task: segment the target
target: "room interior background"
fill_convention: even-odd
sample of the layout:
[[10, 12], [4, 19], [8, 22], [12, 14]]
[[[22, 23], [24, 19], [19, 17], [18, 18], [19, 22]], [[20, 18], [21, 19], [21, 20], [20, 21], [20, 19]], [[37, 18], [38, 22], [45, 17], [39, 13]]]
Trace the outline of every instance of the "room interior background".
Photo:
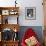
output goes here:
[[[43, 29], [44, 29], [44, 16], [43, 16], [43, 6], [42, 3], [43, 3], [43, 0], [29, 0], [29, 1], [28, 0], [17, 0], [17, 2], [18, 4], [17, 5], [19, 7], [19, 14], [20, 16], [19, 16], [19, 24], [22, 27], [20, 28], [20, 34], [23, 34], [22, 32], [24, 32], [26, 28], [29, 28], [29, 27], [33, 28], [37, 34], [40, 39], [41, 42], [43, 41]], [[35, 7], [36, 8], [36, 19], [35, 20], [27, 20], [27, 19], [25, 19], [25, 7]], [[14, 7], [15, 6], [15, 3], [14, 2], [15, 0], [0, 0], [0, 7]], [[11, 21], [11, 19], [12, 17], [11, 16], [7, 18]], [[13, 20], [13, 23], [15, 22], [15, 20]], [[14, 19], [16, 18], [14, 17]], [[10, 22], [9, 23], [10, 23]], [[24, 30], [23, 29], [24, 29]], [[21, 36], [21, 35], [20, 36]], [[21, 37], [20, 38], [21, 38]], [[42, 39], [41, 39], [42, 38]], [[42, 40], [42, 41], [41, 40]]]

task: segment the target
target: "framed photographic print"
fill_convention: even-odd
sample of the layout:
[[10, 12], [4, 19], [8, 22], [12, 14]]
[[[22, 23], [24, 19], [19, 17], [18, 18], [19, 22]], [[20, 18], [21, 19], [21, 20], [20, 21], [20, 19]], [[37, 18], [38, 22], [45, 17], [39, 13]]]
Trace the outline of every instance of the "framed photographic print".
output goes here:
[[26, 7], [25, 10], [26, 13], [25, 18], [31, 20], [35, 20], [36, 18], [36, 8], [34, 7]]
[[9, 10], [2, 10], [2, 15], [9, 15]]

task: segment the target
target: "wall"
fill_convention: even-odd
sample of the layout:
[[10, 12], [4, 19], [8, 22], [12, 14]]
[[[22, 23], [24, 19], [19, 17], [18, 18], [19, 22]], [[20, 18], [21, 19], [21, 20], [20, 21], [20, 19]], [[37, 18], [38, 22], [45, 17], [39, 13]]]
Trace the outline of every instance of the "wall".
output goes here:
[[[30, 1], [26, 0], [17, 0], [18, 6], [20, 7], [19, 14], [20, 15], [19, 18], [19, 22], [20, 26], [43, 26], [44, 22], [43, 24], [43, 19], [44, 15], [43, 17], [43, 11], [42, 0], [28, 0]], [[35, 7], [36, 9], [36, 20], [26, 20], [25, 17], [25, 7]], [[4, 7], [5, 5], [5, 7], [9, 6], [7, 7], [11, 6], [15, 6], [15, 5], [14, 1], [16, 0], [8, 0], [10, 1], [6, 0], [0, 0], [0, 6]]]
[[[20, 10], [21, 10], [20, 13], [20, 18], [19, 17], [20, 22], [19, 24], [23, 26], [42, 26], [43, 24], [43, 12], [42, 8], [43, 8], [42, 4], [42, 0], [30, 0], [32, 1], [28, 0], [30, 1], [26, 0], [22, 1], [24, 0], [22, 0], [17, 2], [20, 2], [21, 7]], [[25, 7], [36, 7], [36, 20], [26, 20], [25, 17]], [[21, 18], [21, 21], [20, 19]]]
[[41, 43], [43, 43], [43, 36], [44, 38], [42, 30], [42, 26], [21, 26], [20, 29], [19, 35], [20, 43], [23, 37], [26, 30], [27, 31], [28, 28], [32, 28], [37, 35], [38, 38]]

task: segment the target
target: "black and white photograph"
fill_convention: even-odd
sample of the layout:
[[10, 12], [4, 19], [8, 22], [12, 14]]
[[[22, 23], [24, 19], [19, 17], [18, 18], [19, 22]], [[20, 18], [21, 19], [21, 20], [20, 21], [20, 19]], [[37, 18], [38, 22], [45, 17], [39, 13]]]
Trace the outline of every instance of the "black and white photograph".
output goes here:
[[26, 14], [25, 18], [28, 19], [35, 20], [36, 18], [36, 8], [34, 7], [27, 7], [25, 8]]

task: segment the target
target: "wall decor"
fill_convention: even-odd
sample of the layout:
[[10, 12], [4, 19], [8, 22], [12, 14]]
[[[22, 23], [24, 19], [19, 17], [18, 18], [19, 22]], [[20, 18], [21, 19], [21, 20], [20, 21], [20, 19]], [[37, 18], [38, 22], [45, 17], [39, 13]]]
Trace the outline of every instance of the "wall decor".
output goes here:
[[26, 13], [25, 18], [31, 20], [35, 20], [36, 18], [36, 8], [34, 7], [26, 7], [25, 10]]
[[2, 15], [9, 15], [9, 10], [2, 10]]

